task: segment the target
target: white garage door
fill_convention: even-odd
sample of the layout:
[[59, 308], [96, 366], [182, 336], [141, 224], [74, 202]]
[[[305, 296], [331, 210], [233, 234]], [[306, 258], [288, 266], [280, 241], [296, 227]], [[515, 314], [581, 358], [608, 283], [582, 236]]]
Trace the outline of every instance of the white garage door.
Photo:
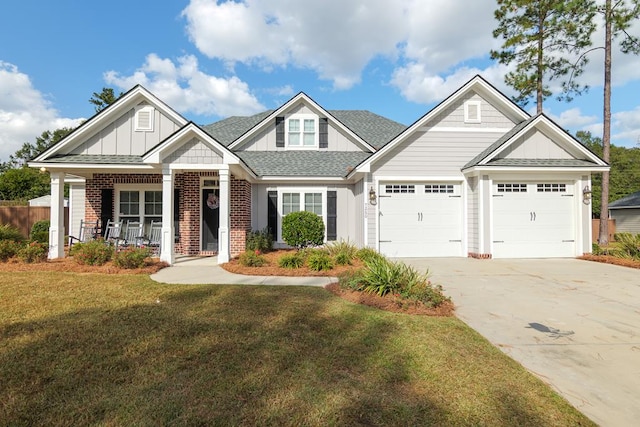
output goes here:
[[572, 184], [568, 182], [502, 182], [493, 184], [493, 258], [522, 258], [571, 257], [575, 256], [575, 201]]
[[427, 257], [462, 256], [462, 201], [460, 184], [454, 183], [384, 183], [379, 188], [379, 230], [380, 252], [391, 257]]

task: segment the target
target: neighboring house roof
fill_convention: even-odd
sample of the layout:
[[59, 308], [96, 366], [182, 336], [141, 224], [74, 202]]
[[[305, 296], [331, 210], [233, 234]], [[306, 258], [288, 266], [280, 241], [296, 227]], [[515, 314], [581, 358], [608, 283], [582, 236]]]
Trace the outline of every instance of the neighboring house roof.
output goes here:
[[344, 177], [350, 173], [353, 168], [372, 154], [364, 152], [305, 151], [240, 151], [234, 153], [259, 176], [295, 176]]
[[[383, 146], [404, 130], [407, 126], [366, 110], [327, 110], [328, 113], [367, 143], [377, 149]], [[221, 143], [227, 146], [239, 138], [274, 112], [274, 110], [269, 110], [250, 116], [233, 116], [208, 125], [201, 126], [204, 130]]]
[[[51, 205], [51, 195], [46, 195], [31, 199], [28, 200], [29, 206], [40, 207], [50, 207]], [[68, 198], [64, 198], [64, 207], [68, 207]]]
[[640, 208], [640, 192], [636, 192], [615, 201], [609, 204], [609, 209], [637, 208]]

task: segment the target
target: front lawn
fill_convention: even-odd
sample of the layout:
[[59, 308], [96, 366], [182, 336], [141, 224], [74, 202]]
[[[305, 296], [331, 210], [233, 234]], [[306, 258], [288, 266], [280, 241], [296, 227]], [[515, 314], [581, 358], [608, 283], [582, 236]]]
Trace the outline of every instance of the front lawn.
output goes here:
[[184, 286], [156, 284], [144, 275], [77, 274], [60, 272], [2, 272], [0, 282], [0, 425], [428, 425], [556, 426], [594, 425], [564, 400], [456, 318], [438, 318], [391, 313], [345, 301], [320, 288], [225, 286]]

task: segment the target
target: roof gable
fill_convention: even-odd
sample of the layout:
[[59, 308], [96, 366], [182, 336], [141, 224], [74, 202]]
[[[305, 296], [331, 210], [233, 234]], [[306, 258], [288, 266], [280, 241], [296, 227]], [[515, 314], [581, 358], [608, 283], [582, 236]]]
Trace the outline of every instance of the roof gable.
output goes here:
[[174, 110], [142, 86], [136, 85], [112, 104], [89, 119], [64, 138], [57, 144], [47, 150], [34, 159], [34, 162], [45, 161], [50, 158], [57, 155], [70, 153], [75, 148], [102, 130], [142, 102], [149, 104], [176, 123], [180, 126], [186, 125], [187, 120]]
[[[465, 170], [473, 167], [494, 166], [584, 166], [589, 165], [593, 166], [608, 167], [606, 163], [542, 113], [520, 123], [479, 154], [461, 169]], [[542, 156], [534, 158], [523, 158], [512, 155], [511, 149], [533, 131], [540, 132], [557, 146], [556, 154], [551, 156]]]
[[438, 118], [440, 114], [452, 105], [467, 95], [469, 92], [474, 91], [488, 101], [514, 122], [518, 123], [529, 118], [528, 114], [480, 76], [476, 75], [464, 85], [443, 101], [408, 127], [406, 129], [359, 166], [354, 172], [363, 172], [369, 169], [371, 164], [384, 156], [420, 129], [429, 125], [430, 122]]
[[[273, 125], [275, 118], [305, 106], [311, 111], [321, 117], [326, 117], [332, 125], [340, 129], [348, 135], [359, 145], [366, 150], [373, 152], [375, 148], [334, 117], [312, 99], [304, 93], [300, 92], [284, 104], [279, 108], [268, 113], [263, 116], [261, 115], [251, 116], [257, 119], [262, 119], [243, 134], [227, 146], [231, 149], [235, 150], [239, 149], [253, 137], [257, 135], [268, 127]], [[234, 126], [232, 125], [240, 126], [239, 122], [230, 121], [226, 125]], [[214, 124], [213, 131], [222, 130], [222, 127], [216, 129]]]

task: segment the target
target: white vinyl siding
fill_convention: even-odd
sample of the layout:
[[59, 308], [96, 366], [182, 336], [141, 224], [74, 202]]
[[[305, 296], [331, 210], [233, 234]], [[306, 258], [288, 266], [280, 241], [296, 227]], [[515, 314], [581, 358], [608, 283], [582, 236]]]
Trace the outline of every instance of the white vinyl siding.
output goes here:
[[634, 234], [640, 234], [640, 209], [634, 208], [627, 208], [623, 209], [610, 209], [610, 217], [616, 221], [616, 232], [626, 232]]
[[[428, 125], [431, 126], [454, 127], [503, 128], [511, 128], [516, 124], [479, 95], [475, 93], [471, 93], [451, 105], [432, 120]], [[477, 123], [465, 123], [465, 102], [480, 102], [480, 114], [481, 122]]]
[[179, 125], [155, 108], [153, 112], [153, 131], [141, 132], [135, 131], [135, 109], [133, 108], [91, 136], [83, 143], [69, 153], [72, 154], [111, 155], [141, 155], [154, 147], [177, 130]]
[[508, 146], [499, 156], [501, 158], [527, 159], [573, 159], [574, 157], [543, 134], [536, 130], [532, 130]]

